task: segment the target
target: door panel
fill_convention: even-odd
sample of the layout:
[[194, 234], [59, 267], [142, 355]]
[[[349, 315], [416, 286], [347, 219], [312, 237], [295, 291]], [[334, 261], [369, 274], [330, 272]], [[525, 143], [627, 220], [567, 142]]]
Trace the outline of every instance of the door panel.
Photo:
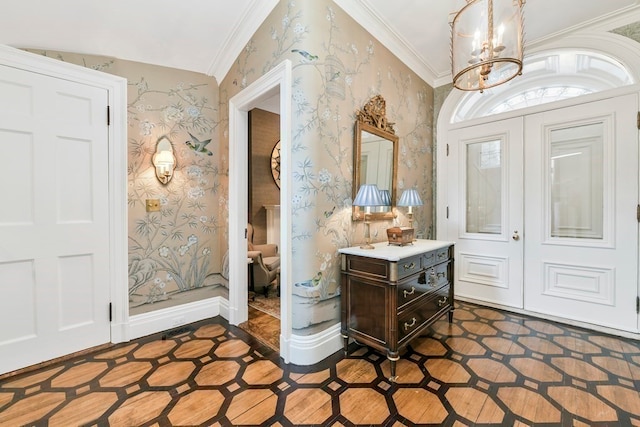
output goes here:
[[0, 158], [5, 159], [3, 176], [12, 178], [0, 180], [0, 194], [5, 202], [0, 213], [0, 325], [6, 325], [0, 329], [0, 373], [9, 371], [108, 342], [110, 338], [108, 310], [109, 299], [108, 147], [108, 130], [106, 122], [107, 90], [3, 66], [0, 66]]
[[637, 95], [632, 95], [526, 116], [525, 157], [527, 161], [525, 172], [525, 227], [527, 234], [525, 241], [525, 309], [537, 312], [629, 331], [637, 331], [638, 325], [635, 303], [637, 294], [638, 226], [636, 211], [638, 200], [638, 138], [635, 124], [638, 107]]
[[449, 208], [447, 239], [455, 241], [456, 295], [469, 298], [522, 308], [522, 245], [520, 238], [523, 223], [522, 202], [522, 146], [522, 118], [517, 118], [498, 122], [450, 131], [448, 137], [450, 149], [448, 170]]

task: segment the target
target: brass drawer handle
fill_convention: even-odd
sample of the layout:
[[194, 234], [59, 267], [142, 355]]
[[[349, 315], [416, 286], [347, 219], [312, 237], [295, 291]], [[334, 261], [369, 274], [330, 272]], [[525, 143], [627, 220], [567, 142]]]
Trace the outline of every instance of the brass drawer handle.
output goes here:
[[415, 325], [417, 321], [415, 317], [413, 317], [412, 320], [412, 322], [410, 323], [405, 322], [404, 325], [404, 327], [405, 331], [411, 328]]
[[443, 253], [438, 253], [438, 255], [437, 255], [439, 259], [444, 258], [448, 257], [447, 256], [447, 252], [441, 252]]
[[444, 272], [438, 272], [436, 275], [437, 278], [445, 277], [446, 275], [446, 273]]
[[438, 306], [441, 307], [447, 302], [448, 298], [449, 297], [445, 296], [440, 300], [438, 300]]
[[403, 268], [406, 270], [411, 270], [415, 268], [416, 266], [415, 262], [410, 263], [412, 264], [404, 264]]
[[404, 298], [407, 298], [407, 296], [412, 295], [415, 293], [415, 289], [412, 285], [411, 290], [411, 291], [403, 290]]

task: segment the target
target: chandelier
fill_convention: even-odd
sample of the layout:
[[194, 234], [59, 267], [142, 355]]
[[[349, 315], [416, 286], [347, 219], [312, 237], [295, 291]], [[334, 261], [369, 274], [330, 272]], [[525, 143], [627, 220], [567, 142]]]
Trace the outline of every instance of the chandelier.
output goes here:
[[466, 91], [483, 90], [507, 82], [522, 73], [523, 45], [523, 18], [522, 11], [525, 0], [466, 0], [467, 4], [456, 13], [451, 24], [452, 30], [451, 49], [453, 84], [456, 88]]

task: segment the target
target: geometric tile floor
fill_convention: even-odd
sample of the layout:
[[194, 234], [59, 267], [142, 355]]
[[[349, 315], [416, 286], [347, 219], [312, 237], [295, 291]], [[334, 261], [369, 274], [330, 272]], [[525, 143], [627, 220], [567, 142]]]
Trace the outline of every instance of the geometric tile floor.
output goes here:
[[0, 426], [39, 425], [57, 426], [94, 425], [134, 426], [221, 425], [269, 425], [286, 426], [309, 425], [345, 426], [360, 425], [435, 425], [458, 426], [487, 425], [552, 426], [640, 426], [640, 343], [511, 313], [464, 303], [456, 303], [453, 325], [441, 319], [403, 354], [397, 365], [398, 383], [388, 382], [389, 366], [385, 356], [354, 343], [347, 358], [340, 351], [315, 366], [304, 367], [283, 364], [273, 351], [219, 317], [197, 323], [174, 335], [159, 334], [0, 380]]

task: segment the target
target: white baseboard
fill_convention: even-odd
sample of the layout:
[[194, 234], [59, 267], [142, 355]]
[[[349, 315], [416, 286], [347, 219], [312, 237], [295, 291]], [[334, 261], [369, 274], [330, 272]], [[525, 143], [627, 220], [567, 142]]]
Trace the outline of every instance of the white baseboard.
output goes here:
[[199, 301], [184, 304], [137, 315], [130, 317], [126, 335], [128, 340], [134, 339], [179, 327], [183, 325], [214, 317], [220, 315], [224, 317], [223, 310], [228, 318], [228, 301], [219, 296]]
[[564, 318], [546, 314], [499, 304], [467, 297], [456, 295], [455, 298], [457, 300], [494, 308], [519, 314], [522, 314], [542, 319], [591, 330], [606, 333], [611, 335], [640, 340], [640, 334], [621, 330], [584, 322]]
[[341, 324], [338, 323], [325, 330], [313, 335], [305, 336], [291, 335], [291, 339], [287, 342], [283, 342], [283, 336], [280, 337], [281, 343], [281, 348], [288, 348], [289, 363], [305, 366], [317, 363], [343, 348], [343, 341], [341, 335]]

